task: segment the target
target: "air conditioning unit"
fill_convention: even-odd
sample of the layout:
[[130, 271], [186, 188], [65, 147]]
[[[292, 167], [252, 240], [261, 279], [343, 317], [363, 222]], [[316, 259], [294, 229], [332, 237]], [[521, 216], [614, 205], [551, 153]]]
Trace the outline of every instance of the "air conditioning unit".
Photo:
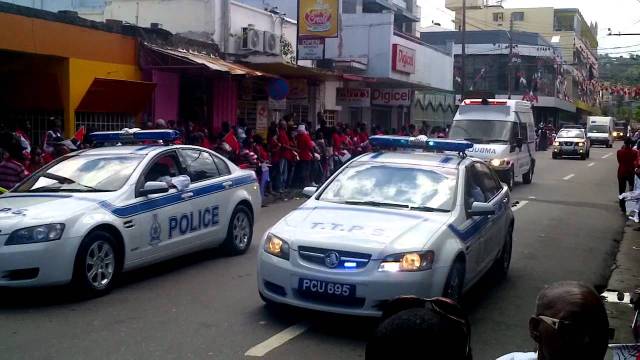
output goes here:
[[280, 36], [274, 33], [268, 32], [265, 31], [264, 36], [264, 52], [277, 55], [280, 55], [281, 51]]
[[246, 50], [258, 51], [262, 52], [264, 50], [263, 39], [263, 32], [255, 29], [251, 27], [242, 27], [242, 34], [241, 49]]

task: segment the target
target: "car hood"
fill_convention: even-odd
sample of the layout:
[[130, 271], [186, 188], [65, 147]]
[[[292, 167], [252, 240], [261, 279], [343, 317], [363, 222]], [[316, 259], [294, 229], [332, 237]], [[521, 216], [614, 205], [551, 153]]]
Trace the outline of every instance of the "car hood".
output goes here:
[[450, 217], [450, 213], [430, 213], [374, 207], [349, 205], [312, 201], [293, 211], [272, 228], [271, 232], [287, 240], [293, 250], [297, 250], [299, 246], [306, 246], [338, 250], [370, 253], [374, 259], [383, 257], [390, 254], [420, 250], [438, 233]]
[[90, 194], [86, 193], [80, 194], [38, 194], [16, 193], [8, 193], [0, 197], [0, 230], [3, 235], [7, 231], [26, 226], [31, 226], [39, 224], [62, 222], [69, 218], [86, 211], [91, 207], [96, 207], [100, 201], [104, 200], [104, 193], [96, 194]]
[[469, 156], [474, 157], [480, 159], [487, 160], [506, 157], [509, 153], [510, 146], [506, 144], [474, 144], [473, 148], [466, 151]]
[[556, 138], [555, 141], [562, 142], [583, 142], [586, 140], [583, 138], [576, 138], [565, 137], [561, 138]]
[[609, 134], [607, 133], [588, 133], [588, 137], [597, 138], [605, 138], [609, 137]]

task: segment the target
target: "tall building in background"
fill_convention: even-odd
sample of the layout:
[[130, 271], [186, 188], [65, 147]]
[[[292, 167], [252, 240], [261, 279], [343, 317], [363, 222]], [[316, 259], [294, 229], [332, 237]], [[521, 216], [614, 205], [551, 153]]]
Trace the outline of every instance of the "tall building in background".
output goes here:
[[[537, 8], [506, 8], [502, 6], [501, 1], [490, 2], [481, 0], [467, 0], [466, 19], [466, 31], [478, 31], [497, 30], [530, 32], [540, 34], [552, 44], [561, 50], [564, 61], [564, 74], [567, 81], [566, 94], [558, 94], [575, 103], [581, 116], [597, 113], [598, 99], [597, 87], [595, 81], [598, 77], [597, 39], [598, 33], [598, 23], [587, 23], [579, 9], [543, 7]], [[446, 7], [455, 12], [456, 29], [460, 30], [462, 15], [462, 0], [446, 0]]]

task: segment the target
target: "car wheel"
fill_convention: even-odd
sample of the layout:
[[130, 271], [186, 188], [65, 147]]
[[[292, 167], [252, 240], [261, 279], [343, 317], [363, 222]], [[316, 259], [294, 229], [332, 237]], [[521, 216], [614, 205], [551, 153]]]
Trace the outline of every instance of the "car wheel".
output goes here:
[[527, 173], [523, 174], [522, 178], [524, 184], [530, 184], [532, 183], [533, 173], [533, 165], [530, 165], [530, 167]]
[[509, 228], [499, 257], [495, 261], [493, 265], [493, 271], [498, 279], [502, 279], [507, 276], [511, 261], [512, 255], [513, 232], [513, 228]]
[[82, 242], [76, 255], [73, 278], [72, 282], [76, 289], [84, 295], [91, 297], [96, 297], [104, 295], [111, 291], [118, 276], [120, 271], [119, 266], [120, 263], [116, 249], [116, 242], [112, 235], [103, 231], [93, 231]]
[[253, 230], [253, 220], [250, 212], [245, 205], [237, 205], [231, 216], [229, 224], [226, 238], [222, 246], [225, 251], [230, 255], [239, 255], [245, 253], [249, 248], [252, 240]]
[[515, 184], [515, 179], [514, 170], [512, 167], [507, 174], [508, 178], [508, 182], [507, 183], [509, 190], [512, 190]]
[[461, 260], [456, 260], [453, 264], [448, 275], [443, 291], [443, 297], [451, 299], [459, 303], [462, 298], [462, 295], [464, 287], [464, 279], [465, 273], [464, 264]]
[[580, 154], [580, 160], [586, 160], [587, 157], [586, 154], [582, 154], [581, 156]]
[[552, 159], [555, 159], [553, 160], [558, 159], [558, 157], [555, 153], [553, 154], [552, 155]]

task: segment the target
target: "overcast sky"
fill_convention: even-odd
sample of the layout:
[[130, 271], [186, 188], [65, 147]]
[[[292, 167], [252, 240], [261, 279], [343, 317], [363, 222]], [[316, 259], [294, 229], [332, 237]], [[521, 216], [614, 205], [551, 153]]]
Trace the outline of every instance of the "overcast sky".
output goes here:
[[[606, 36], [610, 27], [614, 33], [621, 32], [627, 32], [640, 33], [640, 0], [611, 0], [607, 1], [595, 0], [505, 0], [502, 4], [506, 7], [544, 7], [567, 8], [579, 8], [588, 23], [598, 21], [599, 31], [598, 37], [600, 53], [609, 53], [613, 56], [626, 55], [631, 51], [640, 55], [640, 36]], [[417, 0], [422, 9], [422, 26], [430, 25], [433, 21], [438, 22], [445, 27], [453, 29], [453, 13], [445, 8], [445, 0]]]

